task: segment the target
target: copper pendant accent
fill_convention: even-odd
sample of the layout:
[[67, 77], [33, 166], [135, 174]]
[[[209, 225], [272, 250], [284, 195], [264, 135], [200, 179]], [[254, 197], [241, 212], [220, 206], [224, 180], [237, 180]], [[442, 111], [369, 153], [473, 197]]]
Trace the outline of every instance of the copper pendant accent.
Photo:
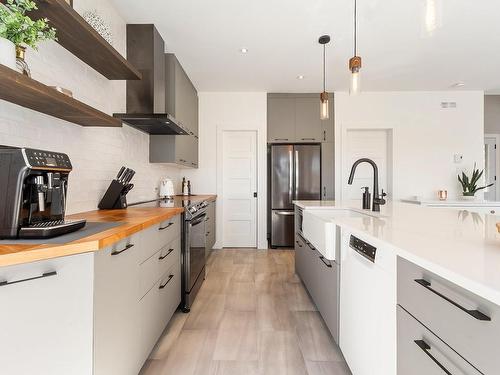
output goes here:
[[323, 92], [320, 94], [320, 98], [321, 102], [324, 102], [329, 100], [329, 96], [327, 92]]
[[352, 72], [359, 71], [359, 70], [362, 66], [362, 61], [361, 57], [357, 56], [353, 56], [349, 61], [349, 70]]

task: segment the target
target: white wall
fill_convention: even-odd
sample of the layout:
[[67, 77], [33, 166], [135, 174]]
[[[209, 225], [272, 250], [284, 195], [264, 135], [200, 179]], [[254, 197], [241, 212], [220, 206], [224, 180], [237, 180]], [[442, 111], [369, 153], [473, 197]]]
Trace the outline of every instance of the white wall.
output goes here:
[[[219, 132], [226, 130], [256, 130], [258, 139], [258, 190], [259, 194], [258, 203], [258, 248], [267, 248], [266, 233], [266, 203], [267, 125], [267, 94], [262, 92], [253, 93], [247, 92], [199, 92], [199, 130], [200, 141], [199, 158], [199, 170], [186, 170], [182, 173], [192, 182], [194, 193], [200, 193], [221, 194], [221, 188], [218, 183], [217, 175], [221, 167], [217, 164], [218, 154], [221, 150], [217, 142]], [[219, 195], [217, 203], [217, 239], [216, 248], [220, 248], [223, 230], [222, 219], [222, 197]]]
[[[366, 92], [356, 96], [350, 96], [344, 92], [337, 92], [335, 97], [336, 157], [336, 185], [337, 199], [341, 199], [342, 189], [347, 183], [348, 176], [342, 172], [345, 161], [342, 159], [346, 129], [356, 128], [361, 129], [392, 129], [393, 141], [393, 198], [398, 199], [417, 195], [423, 198], [435, 198], [437, 189], [447, 189], [452, 200], [459, 194], [460, 188], [457, 179], [457, 172], [465, 168], [470, 169], [476, 161], [479, 168], [483, 168], [484, 164], [483, 138], [484, 110], [483, 92]], [[444, 102], [456, 102], [457, 108], [442, 109], [440, 104]], [[458, 164], [454, 163], [454, 154], [463, 154], [463, 162]]]
[[[110, 181], [116, 174], [121, 165], [126, 165], [138, 171], [133, 181], [135, 185], [128, 198], [129, 202], [155, 197], [160, 177], [169, 176], [178, 182], [179, 170], [175, 168], [149, 164], [149, 136], [127, 126], [120, 128], [87, 128], [76, 125], [0, 100], [0, 144], [31, 147], [68, 153], [74, 168], [70, 175], [68, 206], [68, 212], [72, 213], [95, 209]], [[73, 93], [74, 97], [109, 114], [125, 111], [125, 81], [109, 81], [56, 43], [48, 42], [40, 46], [39, 51], [28, 50], [27, 60], [31, 69], [33, 78], [49, 85], [57, 85], [70, 89]], [[114, 47], [125, 56], [126, 45], [125, 22], [107, 1], [91, 0], [74, 0], [75, 10], [80, 12], [96, 9], [106, 21], [110, 24], [114, 38]]]

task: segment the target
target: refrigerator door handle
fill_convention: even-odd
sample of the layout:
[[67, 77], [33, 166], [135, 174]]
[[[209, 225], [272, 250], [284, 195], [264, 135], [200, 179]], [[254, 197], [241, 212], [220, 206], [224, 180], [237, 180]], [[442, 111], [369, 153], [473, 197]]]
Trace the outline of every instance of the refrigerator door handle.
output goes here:
[[292, 204], [293, 198], [294, 200], [293, 189], [293, 151], [291, 150], [289, 150], [289, 195], [289, 204]]
[[295, 197], [296, 201], [298, 199], [299, 185], [299, 151], [297, 150], [295, 150], [295, 176], [294, 174], [295, 182]]

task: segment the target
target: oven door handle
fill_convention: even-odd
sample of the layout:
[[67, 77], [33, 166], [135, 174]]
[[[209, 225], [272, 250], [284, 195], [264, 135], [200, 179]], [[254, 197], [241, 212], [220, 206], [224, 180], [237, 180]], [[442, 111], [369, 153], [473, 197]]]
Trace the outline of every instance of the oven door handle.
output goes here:
[[204, 221], [204, 219], [206, 216], [206, 214], [203, 214], [199, 216], [194, 220], [190, 222], [190, 225], [193, 226], [197, 225]]

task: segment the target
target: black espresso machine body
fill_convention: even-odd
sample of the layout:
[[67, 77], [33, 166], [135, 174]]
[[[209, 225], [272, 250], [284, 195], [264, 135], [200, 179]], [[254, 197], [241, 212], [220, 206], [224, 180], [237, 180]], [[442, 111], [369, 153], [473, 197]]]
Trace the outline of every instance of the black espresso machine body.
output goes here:
[[45, 238], [52, 237], [77, 230], [85, 226], [85, 220], [65, 220], [65, 214], [66, 198], [69, 174], [72, 169], [71, 163], [67, 154], [27, 148], [18, 148], [7, 146], [0, 146], [0, 191], [4, 193], [0, 194], [0, 238]]

